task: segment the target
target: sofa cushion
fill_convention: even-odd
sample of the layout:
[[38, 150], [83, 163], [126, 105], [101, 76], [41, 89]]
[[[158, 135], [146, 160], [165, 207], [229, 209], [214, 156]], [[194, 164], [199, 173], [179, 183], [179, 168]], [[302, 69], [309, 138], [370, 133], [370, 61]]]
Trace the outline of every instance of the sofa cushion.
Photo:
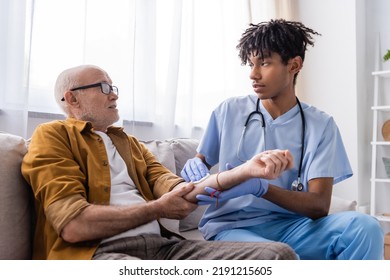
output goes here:
[[208, 206], [209, 205], [201, 205], [203, 206], [198, 206], [198, 208], [192, 212], [185, 218], [181, 220], [180, 219], [179, 227], [179, 231], [182, 232], [190, 231], [196, 229], [198, 229], [198, 225], [202, 217]]
[[18, 136], [0, 132], [0, 156], [1, 160], [0, 171], [0, 259], [31, 259], [31, 224], [32, 218], [31, 195], [30, 188], [21, 175], [21, 162], [24, 155], [27, 151], [27, 145], [25, 140]]
[[329, 214], [345, 211], [356, 211], [357, 206], [357, 202], [354, 200], [349, 200], [335, 196], [336, 195], [333, 195], [331, 200], [330, 211], [329, 209]]
[[183, 138], [179, 138], [175, 139], [170, 139], [171, 144], [170, 145], [172, 149], [174, 156], [175, 160], [176, 174], [181, 177], [180, 173], [188, 159], [195, 157], [196, 153], [196, 149], [199, 145], [199, 141], [195, 139]]
[[172, 138], [174, 139], [163, 140], [139, 141], [142, 143], [152, 152], [159, 162], [169, 169], [172, 172], [180, 176], [180, 173], [185, 164], [187, 160], [195, 156], [196, 154], [196, 149], [199, 143], [199, 141], [195, 139], [183, 138]]
[[139, 141], [142, 143], [149, 149], [160, 163], [170, 170], [171, 172], [176, 174], [176, 171], [174, 154], [170, 145], [170, 141], [150, 140], [152, 141]]
[[[146, 141], [141, 141], [155, 156], [160, 162], [172, 172], [181, 177], [180, 173], [187, 160], [195, 156], [196, 154], [196, 149], [199, 143], [199, 140], [187, 138], [175, 138], [162, 141], [158, 140]], [[165, 227], [178, 233], [192, 230], [197, 228], [198, 223], [205, 210], [205, 207], [200, 207], [184, 219], [180, 220], [180, 222], [176, 221], [163, 220], [161, 221]]]

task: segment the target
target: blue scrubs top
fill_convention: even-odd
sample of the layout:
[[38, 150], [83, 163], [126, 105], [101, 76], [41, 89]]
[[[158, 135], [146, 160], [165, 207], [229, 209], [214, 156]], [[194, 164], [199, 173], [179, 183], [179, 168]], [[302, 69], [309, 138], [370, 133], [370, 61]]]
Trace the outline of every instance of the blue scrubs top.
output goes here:
[[[198, 152], [205, 156], [206, 162], [212, 166], [219, 163], [219, 170], [224, 171], [227, 162], [236, 167], [262, 151], [275, 149], [290, 150], [294, 158], [294, 167], [283, 173], [281, 177], [268, 181], [273, 185], [290, 190], [293, 181], [297, 179], [302, 145], [302, 119], [298, 105], [274, 120], [260, 102], [259, 110], [263, 113], [266, 127], [262, 127], [262, 117], [258, 114], [253, 114], [243, 135], [245, 121], [250, 113], [256, 110], [257, 96], [252, 95], [230, 98], [221, 103], [212, 113], [208, 126], [198, 148]], [[352, 170], [337, 126], [332, 117], [314, 107], [301, 102], [306, 122], [305, 143], [301, 179], [304, 187], [303, 191], [307, 191], [308, 183], [311, 179], [322, 177], [334, 177], [334, 184], [352, 176]], [[256, 225], [279, 218], [300, 215], [285, 209], [262, 198], [258, 198], [252, 195], [246, 195], [220, 204], [209, 206], [200, 222], [199, 227], [205, 238], [209, 239], [222, 230]]]

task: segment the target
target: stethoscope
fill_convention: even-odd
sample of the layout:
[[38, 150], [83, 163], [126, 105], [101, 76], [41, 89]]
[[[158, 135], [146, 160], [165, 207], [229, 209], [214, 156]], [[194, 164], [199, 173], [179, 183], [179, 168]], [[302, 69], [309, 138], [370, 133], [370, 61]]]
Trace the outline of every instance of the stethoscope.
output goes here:
[[[302, 124], [301, 144], [300, 163], [299, 161], [298, 175], [296, 180], [294, 180], [291, 186], [291, 190], [296, 191], [302, 191], [304, 187], [301, 180], [302, 167], [303, 163], [303, 159], [305, 143], [305, 116], [300, 102], [298, 98], [296, 96], [296, 100], [299, 107]], [[259, 102], [260, 104], [260, 99], [257, 99], [256, 108], [256, 110], [250, 113], [246, 119], [239, 143], [237, 150], [237, 157], [241, 162], [245, 162], [245, 160], [240, 159], [239, 153], [245, 133], [247, 127], [253, 115], [259, 115], [261, 118], [263, 131], [263, 137], [264, 147], [265, 145], [265, 121], [264, 116], [261, 112]]]

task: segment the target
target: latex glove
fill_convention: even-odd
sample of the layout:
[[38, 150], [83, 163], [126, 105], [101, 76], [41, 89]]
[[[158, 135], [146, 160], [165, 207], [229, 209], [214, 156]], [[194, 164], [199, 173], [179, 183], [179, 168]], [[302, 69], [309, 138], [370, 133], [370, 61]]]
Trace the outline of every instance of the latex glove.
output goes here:
[[187, 182], [193, 181], [198, 181], [204, 177], [209, 173], [209, 171], [207, 167], [200, 158], [196, 157], [193, 158], [188, 160], [187, 161], [182, 170], [180, 174], [186, 181]]
[[195, 197], [198, 199], [198, 205], [216, 204], [216, 205], [220, 202], [224, 202], [233, 198], [239, 197], [244, 195], [251, 194], [257, 197], [262, 197], [268, 190], [268, 181], [263, 179], [257, 178], [252, 178], [248, 180], [227, 190], [222, 190], [222, 191], [209, 187], [205, 187], [205, 191], [210, 195], [200, 194]]
[[229, 163], [227, 163], [225, 164], [226, 170], [230, 170], [234, 168], [234, 166]]

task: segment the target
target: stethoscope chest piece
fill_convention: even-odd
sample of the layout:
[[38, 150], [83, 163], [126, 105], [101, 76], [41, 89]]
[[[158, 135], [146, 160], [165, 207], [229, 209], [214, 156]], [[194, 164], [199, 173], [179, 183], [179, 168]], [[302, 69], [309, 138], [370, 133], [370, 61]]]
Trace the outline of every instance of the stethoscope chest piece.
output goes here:
[[302, 183], [298, 181], [301, 181], [299, 180], [294, 180], [292, 184], [292, 191], [302, 191], [304, 187]]

